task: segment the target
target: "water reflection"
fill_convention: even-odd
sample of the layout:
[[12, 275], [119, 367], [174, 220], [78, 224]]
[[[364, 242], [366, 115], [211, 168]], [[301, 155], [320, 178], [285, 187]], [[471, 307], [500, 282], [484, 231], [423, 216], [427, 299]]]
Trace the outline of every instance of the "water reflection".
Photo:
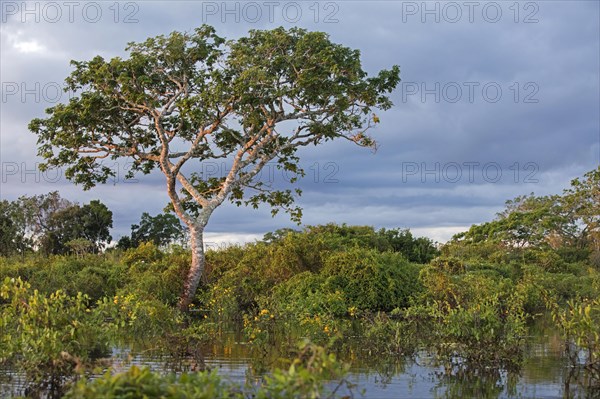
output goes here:
[[[370, 355], [361, 349], [360, 339], [350, 340], [338, 349], [338, 357], [352, 364], [349, 380], [356, 384], [356, 392], [365, 391], [365, 398], [532, 398], [589, 398], [600, 397], [600, 393], [584, 390], [577, 380], [584, 377], [576, 373], [575, 369], [568, 367], [568, 363], [563, 354], [563, 343], [556, 331], [541, 321], [530, 329], [531, 334], [524, 355], [523, 366], [519, 374], [501, 372], [491, 373], [480, 372], [474, 373], [456, 372], [450, 373], [437, 365], [426, 351], [412, 358], [393, 356]], [[245, 343], [238, 326], [232, 326], [210, 342], [199, 342], [187, 339], [171, 339], [165, 342], [158, 341], [121, 343], [112, 348], [110, 355], [113, 369], [117, 372], [126, 370], [132, 365], [147, 366], [156, 371], [165, 372], [169, 371], [178, 372], [214, 369], [231, 381], [241, 385], [259, 381], [262, 376], [274, 367], [287, 367], [291, 342], [295, 341], [289, 336], [281, 337], [268, 347], [257, 348]], [[24, 382], [21, 375], [12, 370], [2, 370], [0, 374], [0, 396], [7, 397], [26, 394]]]

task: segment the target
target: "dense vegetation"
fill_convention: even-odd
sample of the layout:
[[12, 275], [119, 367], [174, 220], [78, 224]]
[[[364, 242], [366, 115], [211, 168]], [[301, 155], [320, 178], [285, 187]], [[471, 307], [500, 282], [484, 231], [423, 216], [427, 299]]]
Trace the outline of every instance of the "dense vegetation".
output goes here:
[[97, 253], [112, 239], [108, 231], [112, 226], [112, 212], [98, 200], [94, 200], [82, 206], [62, 198], [56, 190], [45, 195], [23, 196], [12, 202], [5, 200], [0, 201], [0, 255], [9, 255], [17, 253], [23, 255], [36, 249], [40, 252], [47, 254], [59, 254], [89, 252]]
[[[474, 226], [438, 249], [430, 240], [413, 237], [410, 231], [330, 224], [268, 233], [261, 242], [207, 251], [207, 266], [202, 287], [187, 314], [177, 310], [177, 302], [192, 254], [178, 245], [160, 248], [151, 241], [126, 250], [113, 249], [99, 254], [45, 256], [43, 251], [0, 257], [0, 365], [2, 370], [13, 367], [25, 375], [30, 396], [43, 391], [66, 397], [115, 397], [126, 391], [134, 397], [161, 395], [165, 397], [318, 397], [324, 394], [324, 381], [335, 380], [343, 383], [347, 365], [326, 352], [348, 353], [352, 341], [359, 341], [363, 351], [354, 361], [368, 361], [369, 356], [392, 359], [416, 357], [426, 352], [447, 376], [502, 381], [502, 374], [517, 375], [522, 367], [524, 349], [533, 324], [540, 318], [549, 319], [562, 336], [569, 378], [591, 397], [600, 386], [600, 168], [575, 181], [562, 195], [544, 197], [526, 196], [510, 201], [494, 221]], [[245, 338], [259, 354], [281, 345], [293, 360], [264, 376], [260, 386], [240, 387], [223, 380], [213, 372], [194, 373], [203, 367], [191, 363], [173, 371], [187, 371], [182, 375], [160, 375], [133, 368], [123, 375], [109, 375], [90, 381], [83, 377], [109, 369], [110, 346], [135, 340], [153, 339], [169, 351], [179, 351], [193, 357], [195, 349], [218, 338], [225, 325], [238, 322]], [[313, 343], [296, 348], [302, 336]], [[281, 331], [286, 331], [287, 342], [275, 339]], [[456, 394], [481, 396], [482, 392]]]

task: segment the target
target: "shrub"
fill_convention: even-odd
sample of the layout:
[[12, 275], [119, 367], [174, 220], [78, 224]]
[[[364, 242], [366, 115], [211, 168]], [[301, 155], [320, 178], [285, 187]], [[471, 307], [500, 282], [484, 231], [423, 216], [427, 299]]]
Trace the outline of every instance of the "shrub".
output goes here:
[[326, 259], [324, 268], [321, 274], [327, 279], [324, 285], [327, 291], [334, 292], [338, 290], [348, 298], [348, 306], [375, 311], [389, 311], [397, 307], [406, 307], [409, 303], [410, 298], [417, 294], [421, 288], [418, 276], [418, 267], [411, 265], [403, 258], [401, 254], [389, 252], [381, 253], [375, 250], [362, 249], [357, 247], [344, 252], [333, 253]]
[[469, 372], [478, 374], [497, 373], [503, 370], [514, 372], [518, 371], [521, 365], [524, 341], [526, 334], [525, 314], [522, 309], [522, 303], [518, 296], [509, 297], [504, 300], [498, 295], [493, 295], [481, 300], [476, 304], [459, 305], [455, 306], [441, 302], [435, 302], [418, 310], [429, 315], [432, 324], [428, 338], [429, 344], [438, 360], [442, 363], [448, 374]]
[[112, 298], [103, 297], [98, 303], [96, 311], [102, 315], [103, 319], [108, 321], [107, 328], [111, 331], [114, 338], [132, 340], [157, 337], [172, 332], [182, 321], [181, 314], [174, 308], [170, 307], [159, 300], [155, 299], [151, 299], [141, 298], [134, 293], [124, 293], [116, 295]]
[[201, 309], [205, 314], [205, 318], [214, 322], [218, 321], [221, 322], [234, 319], [239, 315], [239, 307], [233, 289], [229, 287], [224, 287], [221, 283], [217, 283], [208, 288], [199, 295]]
[[143, 270], [143, 265], [152, 262], [159, 260], [163, 257], [163, 253], [159, 250], [157, 246], [151, 242], [141, 243], [137, 248], [128, 249], [123, 256], [123, 261], [126, 265], [131, 266], [137, 265], [141, 269]]
[[95, 365], [98, 359], [106, 355], [108, 347], [108, 338], [102, 317], [97, 310], [89, 307], [89, 299], [86, 295], [68, 296], [62, 290], [45, 296], [36, 290], [32, 290], [29, 284], [19, 279], [10, 279], [6, 278], [0, 288], [0, 303], [2, 335], [2, 349], [0, 355], [5, 362], [14, 363], [25, 375], [28, 383], [34, 392], [46, 390], [53, 394], [59, 394], [67, 381]]
[[268, 307], [270, 302], [277, 312], [283, 315], [291, 315], [300, 318], [307, 316], [321, 315], [340, 316], [346, 316], [348, 307], [350, 307], [347, 299], [340, 290], [332, 292], [326, 287], [327, 277], [307, 271], [296, 275], [287, 281], [275, 287], [273, 295], [265, 305]]

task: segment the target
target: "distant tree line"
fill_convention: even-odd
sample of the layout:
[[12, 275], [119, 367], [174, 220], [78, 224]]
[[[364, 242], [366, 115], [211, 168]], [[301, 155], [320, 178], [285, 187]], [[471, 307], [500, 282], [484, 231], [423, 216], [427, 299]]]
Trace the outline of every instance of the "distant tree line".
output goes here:
[[33, 251], [38, 251], [47, 255], [88, 252], [97, 253], [112, 239], [109, 230], [113, 224], [112, 213], [100, 200], [92, 200], [87, 204], [81, 205], [62, 198], [56, 190], [47, 194], [28, 196], [23, 196], [14, 201], [0, 200], [0, 255], [24, 254]]
[[[0, 200], [0, 256], [23, 255], [30, 252], [35, 252], [46, 255], [54, 255], [98, 253], [109, 246], [112, 240], [110, 230], [113, 226], [113, 214], [106, 205], [98, 200], [93, 200], [86, 204], [81, 205], [61, 197], [57, 190], [46, 194], [19, 197], [16, 201]], [[131, 236], [122, 236], [116, 247], [120, 249], [134, 248], [145, 242], [151, 242], [160, 247], [164, 247], [172, 243], [185, 241], [186, 231], [176, 216], [172, 214], [160, 214], [152, 216], [144, 212], [139, 223], [131, 226]]]
[[[61, 197], [57, 190], [47, 194], [23, 196], [14, 201], [0, 200], [0, 256], [23, 255], [29, 252], [35, 252], [45, 255], [54, 255], [96, 253], [111, 247], [112, 237], [109, 230], [113, 227], [113, 214], [105, 204], [96, 199], [82, 205]], [[419, 263], [427, 263], [440, 253], [434, 242], [424, 237], [414, 237], [408, 229], [375, 229], [369, 226], [353, 226], [328, 224], [317, 226], [307, 226], [306, 231], [310, 234], [323, 234], [354, 242], [358, 245], [370, 247], [381, 251], [401, 252], [408, 261]], [[139, 223], [131, 225], [131, 234], [122, 236], [114, 247], [123, 250], [137, 248], [140, 244], [150, 242], [159, 247], [166, 247], [172, 244], [187, 242], [188, 231], [174, 214], [160, 213], [154, 216], [144, 211], [141, 216]], [[295, 230], [287, 228], [265, 234], [264, 242], [274, 242], [282, 239], [290, 233], [299, 233]]]
[[562, 195], [536, 196], [532, 194], [507, 201], [505, 210], [499, 213], [495, 220], [478, 225], [474, 225], [467, 231], [454, 236], [452, 242], [453, 246], [478, 247], [490, 249], [492, 244], [507, 251], [524, 250], [552, 251], [568, 262], [589, 261], [596, 267], [600, 267], [600, 166], [584, 175], [571, 181], [571, 186], [563, 191]]

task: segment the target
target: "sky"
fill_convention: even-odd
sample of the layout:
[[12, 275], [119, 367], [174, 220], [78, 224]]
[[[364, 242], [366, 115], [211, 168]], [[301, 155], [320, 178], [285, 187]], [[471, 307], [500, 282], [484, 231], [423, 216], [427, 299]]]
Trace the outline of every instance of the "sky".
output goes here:
[[[155, 215], [168, 203], [163, 176], [158, 172], [126, 182], [127, 162], [115, 163], [116, 179], [87, 191], [65, 179], [63, 170], [39, 171], [35, 136], [26, 128], [31, 119], [44, 116], [44, 109], [68, 100], [70, 94], [59, 91], [71, 70], [70, 61], [125, 56], [126, 43], [176, 31], [190, 31], [204, 24], [214, 25], [218, 34], [232, 40], [247, 35], [248, 30], [298, 26], [310, 30], [328, 32], [332, 41], [361, 51], [362, 66], [370, 75], [399, 64], [402, 82], [390, 96], [395, 106], [379, 115], [381, 121], [371, 133], [379, 144], [376, 153], [341, 140], [299, 151], [306, 176], [297, 184], [304, 192], [297, 202], [303, 209], [303, 225], [342, 223], [390, 228], [409, 228], [415, 233], [442, 243], [470, 226], [493, 219], [508, 199], [533, 192], [537, 195], [561, 193], [571, 180], [600, 165], [600, 10], [598, 1], [308, 1], [144, 1], [0, 2], [0, 76], [1, 86], [0, 135], [0, 199], [12, 199], [57, 190], [67, 199], [83, 203], [98, 198], [113, 211], [113, 239], [129, 233], [130, 225], [138, 222], [143, 211]], [[206, 229], [206, 242], [215, 246], [260, 239], [267, 231], [296, 226], [284, 213], [272, 218], [268, 208], [253, 209], [223, 204], [213, 215]], [[286, 176], [269, 165], [261, 177], [281, 188], [290, 187]], [[227, 164], [213, 162], [196, 165], [199, 171], [217, 174]]]

